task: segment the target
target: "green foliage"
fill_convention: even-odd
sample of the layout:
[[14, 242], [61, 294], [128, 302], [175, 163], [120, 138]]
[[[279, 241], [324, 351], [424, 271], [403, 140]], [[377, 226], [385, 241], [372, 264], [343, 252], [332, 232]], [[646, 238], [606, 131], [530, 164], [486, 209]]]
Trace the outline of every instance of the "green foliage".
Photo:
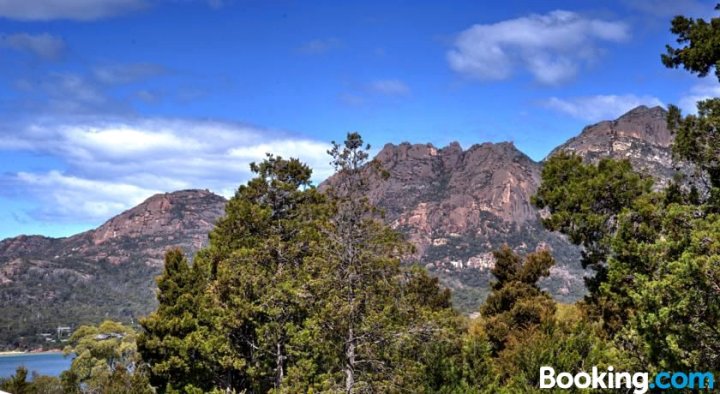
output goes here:
[[33, 371], [32, 380], [28, 381], [28, 370], [23, 366], [16, 368], [16, 373], [10, 377], [0, 379], [0, 390], [15, 394], [71, 394], [78, 391], [66, 390], [65, 389], [60, 379], [56, 377], [40, 375]]
[[144, 331], [138, 336], [138, 349], [144, 361], [150, 365], [150, 383], [164, 391], [170, 382], [179, 387], [184, 387], [193, 383], [208, 382], [206, 388], [211, 388], [211, 371], [208, 371], [196, 333], [200, 326], [198, 312], [202, 307], [200, 302], [207, 283], [207, 275], [201, 264], [189, 265], [181, 249], [174, 249], [166, 253], [163, 275], [157, 278], [158, 290], [158, 309], [140, 322]]
[[[583, 371], [587, 372], [591, 366], [596, 366], [600, 369], [612, 365], [617, 369], [621, 370], [623, 364], [614, 348], [596, 334], [596, 329], [590, 324], [582, 320], [577, 321], [549, 322], [533, 330], [527, 332], [522, 336], [515, 336], [499, 356], [497, 360], [496, 370], [503, 382], [502, 391], [512, 393], [547, 392], [539, 389], [539, 371], [542, 366], [552, 366], [557, 371], [567, 371], [571, 373], [575, 373]], [[584, 389], [576, 392], [586, 392]]]
[[[720, 135], [718, 131], [720, 124], [720, 99], [712, 98], [697, 103], [698, 115], [682, 116], [681, 111], [675, 106], [669, 106], [668, 126], [676, 134], [672, 152], [676, 158], [688, 161], [696, 165], [698, 173], [694, 176], [700, 180], [706, 191], [702, 199], [713, 212], [720, 212], [720, 145]], [[678, 16], [673, 19], [671, 32], [677, 36], [677, 43], [685, 45], [680, 48], [667, 47], [667, 53], [662, 56], [662, 62], [667, 67], [677, 68], [682, 66], [691, 73], [695, 73], [704, 78], [714, 66], [716, 76], [720, 81], [720, 18], [713, 18], [709, 21]], [[714, 8], [720, 11], [720, 3]]]
[[31, 392], [39, 394], [67, 394], [63, 387], [61, 380], [57, 377], [40, 375], [33, 372], [32, 381], [30, 384], [31, 388]]
[[126, 393], [131, 394], [151, 393], [152, 391], [136, 348], [136, 333], [132, 328], [113, 321], [106, 321], [97, 326], [81, 326], [73, 334], [65, 350], [66, 354], [75, 353], [71, 368], [62, 375], [63, 385], [70, 392]]
[[[716, 76], [720, 81], [720, 18], [713, 18], [709, 20], [688, 18], [684, 16], [676, 16], [672, 21], [671, 32], [677, 36], [677, 42], [683, 46], [679, 48], [674, 48], [669, 45], [666, 46], [666, 53], [661, 56], [662, 62], [667, 68], [676, 68], [683, 66], [685, 70], [703, 77], [707, 75], [714, 66]], [[720, 3], [714, 8], [720, 11]]]
[[511, 340], [516, 336], [523, 336], [526, 330], [530, 330], [551, 319], [555, 313], [555, 304], [547, 293], [540, 290], [536, 283], [542, 277], [549, 275], [549, 268], [554, 264], [554, 260], [548, 251], [544, 251], [528, 254], [523, 262], [509, 247], [505, 246], [494, 253], [496, 263], [491, 273], [498, 279], [480, 312], [485, 321], [485, 331], [492, 346], [493, 354], [497, 354], [505, 348], [507, 342]]
[[675, 135], [675, 140], [673, 146], [673, 153], [676, 158], [693, 163], [697, 170], [694, 177], [706, 192], [701, 195], [696, 191], [695, 203], [704, 203], [714, 212], [720, 212], [720, 103], [720, 99], [715, 98], [697, 102], [698, 113], [689, 115], [683, 117], [681, 112], [676, 106], [670, 106], [668, 117], [668, 124]]
[[[693, 218], [691, 211], [681, 207], [675, 207], [669, 214], [672, 220], [678, 220], [679, 216], [687, 220], [688, 232], [675, 239], [666, 238], [653, 245], [659, 250], [655, 255], [666, 254], [663, 263], [652, 276], [641, 277], [638, 291], [634, 296], [637, 303], [638, 314], [627, 329], [629, 337], [635, 339], [636, 346], [641, 347], [649, 364], [658, 368], [681, 370], [717, 370], [720, 365], [720, 333], [716, 330], [720, 323], [720, 240], [720, 216], [715, 213], [703, 218]], [[677, 243], [682, 243], [682, 253], [676, 253]]]
[[573, 243], [583, 246], [583, 267], [590, 267], [596, 271], [596, 275], [587, 282], [591, 297], [595, 295], [605, 276], [604, 266], [610, 247], [610, 238], [617, 225], [617, 215], [626, 207], [630, 206], [637, 197], [650, 191], [653, 181], [634, 172], [629, 161], [618, 161], [610, 159], [603, 159], [596, 165], [584, 165], [580, 156], [563, 152], [547, 160], [542, 171], [542, 183], [533, 199], [533, 203], [540, 209], [548, 209], [551, 215], [543, 220], [543, 224], [549, 229], [567, 234]]
[[321, 195], [310, 183], [311, 170], [299, 161], [269, 155], [264, 162], [250, 165], [256, 177], [239, 187], [210, 236], [210, 245], [197, 254], [191, 266], [179, 250], [167, 253], [164, 272], [158, 279], [158, 310], [141, 322], [144, 329], [138, 346], [148, 367], [153, 385], [161, 392], [204, 392], [218, 389], [253, 392], [366, 391], [399, 391], [436, 392], [461, 374], [462, 340], [463, 322], [451, 308], [449, 291], [440, 289], [438, 281], [419, 268], [402, 269], [399, 258], [411, 249], [401, 236], [377, 220], [378, 213], [362, 194], [367, 181], [364, 169], [382, 170], [367, 162], [367, 153], [359, 135], [350, 133], [344, 145], [335, 145], [332, 155], [340, 176], [330, 192]]
[[[720, 307], [718, 303], [719, 251], [716, 240], [720, 238], [720, 221], [711, 204], [697, 205], [691, 189], [671, 188], [662, 192], [642, 191], [612, 216], [613, 225], [604, 232], [606, 275], [584, 307], [590, 318], [599, 320], [603, 323], [604, 334], [620, 348], [637, 369], [717, 370], [720, 353], [715, 327], [720, 325]], [[586, 213], [574, 206], [560, 205], [563, 210], [554, 210], [552, 215], [560, 215], [559, 219], [550, 218], [549, 223], [564, 221], [561, 230], [571, 232], [581, 227]], [[593, 195], [592, 182], [586, 182], [573, 192], [581, 195]], [[576, 162], [577, 172], [592, 174], [591, 166]]]
[[32, 392], [30, 383], [27, 382], [28, 370], [23, 366], [21, 366], [16, 369], [16, 373], [9, 378], [1, 382], [0, 383], [0, 389], [5, 390], [12, 393], [23, 394], [28, 394]]
[[[566, 234], [572, 242], [583, 246], [583, 265], [591, 267], [596, 273], [586, 280], [589, 293], [586, 300], [590, 312], [603, 319], [608, 330], [615, 330], [628, 315], [628, 310], [624, 306], [627, 294], [623, 280], [617, 276], [617, 271], [609, 273], [615, 255], [629, 252], [613, 246], [625, 245], [624, 239], [633, 244], [654, 239], [652, 215], [655, 206], [644, 203], [651, 195], [652, 181], [634, 172], [628, 160], [618, 161], [604, 158], [596, 165], [583, 163], [581, 158], [573, 154], [561, 153], [548, 159], [542, 172], [542, 183], [533, 199], [535, 205], [550, 212], [550, 216], [542, 220], [546, 228]], [[606, 283], [613, 274], [617, 282], [610, 285]], [[631, 211], [637, 205], [644, 205], [637, 211]], [[618, 233], [621, 240], [614, 239]]]
[[460, 343], [453, 341], [459, 334], [457, 317], [450, 307], [448, 291], [440, 291], [437, 280], [430, 279], [422, 269], [402, 270], [399, 258], [412, 249], [398, 233], [391, 230], [379, 220], [378, 213], [367, 201], [368, 176], [383, 176], [377, 163], [367, 162], [367, 148], [358, 134], [350, 132], [344, 144], [335, 144], [330, 152], [338, 175], [327, 192], [330, 212], [323, 235], [325, 239], [319, 254], [310, 261], [312, 283], [311, 292], [314, 302], [311, 315], [305, 322], [302, 338], [311, 339], [303, 366], [294, 371], [290, 391], [323, 390], [354, 392], [433, 391], [442, 386], [453, 371], [429, 367], [442, 365], [443, 354], [458, 354]]

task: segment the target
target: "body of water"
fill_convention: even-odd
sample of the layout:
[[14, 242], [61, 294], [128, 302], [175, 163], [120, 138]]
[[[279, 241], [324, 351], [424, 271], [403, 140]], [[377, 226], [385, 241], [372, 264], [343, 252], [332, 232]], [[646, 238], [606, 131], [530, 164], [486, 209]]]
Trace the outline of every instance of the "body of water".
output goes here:
[[60, 352], [54, 352], [50, 353], [34, 353], [16, 354], [0, 355], [0, 378], [6, 378], [15, 374], [17, 367], [24, 366], [28, 369], [29, 378], [33, 371], [42, 375], [57, 376], [65, 370], [69, 369], [72, 360], [72, 356], [66, 357]]

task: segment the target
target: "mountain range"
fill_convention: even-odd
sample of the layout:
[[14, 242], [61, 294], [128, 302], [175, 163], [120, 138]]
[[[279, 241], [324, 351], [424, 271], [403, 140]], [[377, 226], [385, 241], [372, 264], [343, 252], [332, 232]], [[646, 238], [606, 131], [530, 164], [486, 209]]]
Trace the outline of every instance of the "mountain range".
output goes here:
[[[384, 210], [387, 223], [405, 234], [417, 251], [409, 261], [419, 262], [453, 291], [455, 306], [466, 313], [475, 312], [489, 290], [493, 263], [492, 251], [505, 243], [522, 254], [545, 247], [552, 250], [557, 262], [541, 285], [561, 301], [572, 302], [584, 294], [583, 277], [586, 273], [579, 265], [579, 250], [560, 235], [543, 229], [540, 221], [541, 213], [529, 202], [538, 187], [543, 163], [534, 161], [509, 142], [476, 144], [465, 150], [456, 142], [441, 148], [428, 144], [386, 144], [376, 157], [390, 177], [370, 183], [369, 199]], [[145, 315], [155, 307], [154, 278], [161, 271], [164, 251], [172, 247], [182, 247], [190, 256], [207, 242], [207, 234], [224, 211], [225, 199], [206, 190], [186, 190], [152, 196], [141, 204], [111, 219], [96, 229], [65, 238], [51, 238], [25, 235], [0, 241], [0, 347], [13, 348], [37, 345], [42, 333], [50, 332], [60, 326], [72, 326], [112, 318], [127, 321]], [[572, 151], [592, 162], [604, 157], [629, 159], [637, 170], [655, 177], [660, 185], [666, 184], [676, 171], [671, 156], [672, 135], [667, 128], [664, 109], [640, 106], [615, 120], [602, 122], [586, 127], [580, 134], [550, 152]]]

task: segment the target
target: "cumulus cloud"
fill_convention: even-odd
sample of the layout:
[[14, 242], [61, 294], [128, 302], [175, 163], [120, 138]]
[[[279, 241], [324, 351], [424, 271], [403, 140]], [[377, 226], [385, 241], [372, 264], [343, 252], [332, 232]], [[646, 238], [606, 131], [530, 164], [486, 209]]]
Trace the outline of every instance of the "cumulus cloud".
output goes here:
[[298, 157], [314, 169], [314, 181], [319, 182], [331, 174], [327, 153], [328, 143], [292, 136], [282, 132], [236, 123], [163, 118], [118, 119], [113, 121], [100, 120], [88, 117], [65, 122], [55, 118], [36, 120], [22, 127], [0, 132], [0, 150], [35, 152], [53, 157], [65, 163], [67, 168], [62, 171], [38, 172], [26, 171], [8, 175], [5, 181], [13, 183], [13, 188], [24, 192], [42, 202], [42, 209], [28, 213], [39, 220], [77, 221], [86, 220], [100, 221], [133, 206], [155, 193], [188, 188], [205, 188], [230, 197], [238, 185], [250, 178], [249, 163], [262, 160], [267, 152], [287, 157]]
[[410, 93], [410, 88], [403, 82], [394, 78], [389, 80], [381, 80], [373, 81], [369, 86], [370, 90], [376, 93], [391, 96], [401, 96], [406, 95]]
[[455, 40], [452, 48], [447, 54], [447, 61], [453, 70], [468, 77], [479, 80], [501, 80], [509, 78], [520, 68], [530, 73], [541, 84], [558, 84], [572, 79], [583, 65], [594, 60], [601, 50], [599, 46], [601, 42], [621, 42], [629, 38], [629, 27], [621, 22], [587, 18], [573, 12], [557, 10], [544, 15], [532, 15], [491, 24], [477, 24], [460, 33]]
[[9, 48], [17, 50], [30, 52], [39, 57], [44, 59], [51, 60], [57, 59], [62, 55], [66, 48], [65, 42], [62, 38], [45, 33], [41, 34], [15, 33], [17, 34], [4, 34], [0, 35], [0, 47]]
[[592, 122], [603, 120], [614, 119], [634, 108], [641, 105], [652, 106], [663, 106], [663, 104], [658, 98], [651, 96], [639, 96], [628, 94], [626, 95], [602, 95], [579, 97], [564, 99], [553, 97], [545, 101], [543, 105], [548, 108], [564, 113], [576, 118]]
[[720, 84], [713, 76], [705, 78], [699, 83], [693, 86], [687, 94], [680, 98], [678, 105], [685, 113], [697, 113], [697, 102], [711, 98], [715, 98], [720, 97]]
[[143, 8], [148, 4], [143, 0], [0, 0], [0, 17], [26, 21], [44, 21], [60, 19], [65, 19], [86, 21], [99, 19], [123, 14]]
[[335, 38], [327, 38], [323, 39], [316, 39], [303, 43], [297, 50], [301, 53], [307, 55], [316, 55], [325, 53], [338, 48], [341, 46], [341, 41]]

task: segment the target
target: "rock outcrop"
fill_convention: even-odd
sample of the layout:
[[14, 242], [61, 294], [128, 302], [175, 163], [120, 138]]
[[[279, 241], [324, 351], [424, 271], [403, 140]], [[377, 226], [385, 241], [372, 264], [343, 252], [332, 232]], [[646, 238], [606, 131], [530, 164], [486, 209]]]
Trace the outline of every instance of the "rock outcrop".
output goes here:
[[667, 112], [661, 107], [649, 107], [641, 106], [632, 110], [613, 121], [603, 121], [584, 128], [580, 135], [569, 140], [552, 151], [549, 156], [561, 151], [575, 152], [591, 162], [595, 162], [602, 158], [607, 157], [630, 160], [636, 170], [643, 172], [655, 178], [659, 187], [666, 185], [677, 171], [673, 163], [671, 149], [673, 137], [667, 126], [666, 119]]

